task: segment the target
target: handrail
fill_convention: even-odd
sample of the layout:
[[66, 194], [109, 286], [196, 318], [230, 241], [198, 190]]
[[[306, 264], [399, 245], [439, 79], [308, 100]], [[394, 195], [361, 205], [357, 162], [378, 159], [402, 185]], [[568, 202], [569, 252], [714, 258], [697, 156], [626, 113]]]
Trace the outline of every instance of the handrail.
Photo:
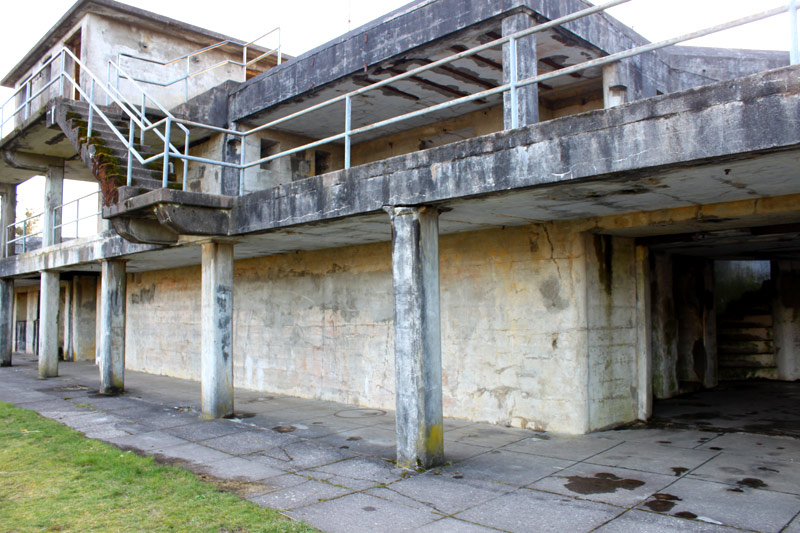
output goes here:
[[[168, 66], [186, 60], [186, 73], [172, 81], [164, 82], [158, 82], [140, 78], [133, 78], [120, 75], [120, 68], [116, 73], [116, 88], [119, 89], [119, 82], [121, 78], [163, 87], [168, 87], [184, 80], [184, 103], [188, 102], [188, 80], [196, 76], [223, 66], [230, 64], [243, 68], [242, 81], [246, 81], [247, 67], [254, 64], [275, 53], [277, 57], [277, 64], [281, 65], [282, 61], [281, 34], [280, 27], [276, 27], [253, 40], [246, 43], [242, 43], [231, 40], [225, 40], [187, 53], [172, 59], [164, 61], [123, 52], [118, 52], [116, 64], [121, 65], [123, 57], [163, 66]], [[241, 47], [243, 52], [243, 57], [241, 62], [230, 59], [226, 59], [215, 64], [198, 71], [190, 72], [190, 59], [226, 45], [231, 45]], [[247, 56], [248, 49], [260, 40], [276, 32], [278, 37], [278, 43], [277, 47], [270, 49], [253, 59], [248, 61]], [[111, 73], [109, 69], [107, 83], [111, 83]]]
[[[79, 238], [79, 234], [80, 222], [101, 215], [103, 211], [100, 209], [82, 217], [80, 215], [80, 202], [88, 198], [96, 197], [95, 204], [97, 204], [99, 200], [100, 191], [97, 190], [90, 193], [70, 201], [54, 207], [54, 211], [61, 210], [62, 218], [61, 223], [54, 225], [53, 230], [54, 232], [59, 229], [74, 224], [75, 226], [75, 238]], [[76, 204], [75, 219], [68, 222], [64, 222], [64, 208], [72, 204]]]
[[40, 212], [40, 213], [32, 215], [20, 221], [11, 222], [5, 229], [7, 234], [10, 229], [15, 235], [16, 231], [16, 226], [22, 224], [23, 228], [22, 235], [8, 240], [6, 243], [6, 249], [2, 251], [5, 258], [9, 255], [8, 250], [8, 246], [13, 245], [17, 242], [22, 242], [22, 251], [24, 254], [27, 250], [27, 240], [32, 237], [39, 235], [43, 235], [43, 229], [32, 233], [28, 233], [28, 222], [39, 217], [43, 217], [44, 212]]

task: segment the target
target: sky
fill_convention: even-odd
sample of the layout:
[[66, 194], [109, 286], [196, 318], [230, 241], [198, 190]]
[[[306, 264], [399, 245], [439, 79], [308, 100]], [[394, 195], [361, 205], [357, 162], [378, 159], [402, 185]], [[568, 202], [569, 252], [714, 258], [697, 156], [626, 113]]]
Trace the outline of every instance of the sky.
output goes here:
[[[238, 0], [222, 7], [220, 1], [196, 0], [126, 0], [128, 4], [244, 40], [251, 40], [276, 27], [280, 27], [283, 51], [292, 55], [298, 55], [328, 41], [385, 13], [407, 4], [406, 0]], [[609, 13], [651, 41], [663, 40], [785, 4], [782, 0], [634, 0], [611, 9]], [[5, 75], [42, 36], [49, 30], [74, 2], [67, 0], [35, 0], [26, 2], [4, 2], [0, 38], [0, 76]], [[789, 50], [789, 18], [785, 14], [770, 19], [687, 43], [691, 45], [777, 50]], [[35, 178], [18, 187], [18, 218], [28, 209], [40, 212], [42, 203], [42, 178]], [[87, 192], [87, 184], [69, 184], [65, 185], [65, 202]], [[8, 89], [1, 89], [0, 104], [12, 95]]]

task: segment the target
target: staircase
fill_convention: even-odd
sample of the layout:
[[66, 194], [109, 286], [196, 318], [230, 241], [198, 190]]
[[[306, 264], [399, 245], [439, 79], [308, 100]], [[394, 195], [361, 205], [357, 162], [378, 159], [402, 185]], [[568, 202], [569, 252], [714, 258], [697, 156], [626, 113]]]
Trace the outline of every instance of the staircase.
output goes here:
[[772, 281], [766, 280], [759, 290], [745, 293], [739, 300], [729, 303], [725, 311], [717, 316], [718, 363], [720, 380], [735, 380], [755, 378], [777, 379], [773, 334], [772, 297]]
[[[163, 161], [159, 161], [143, 165], [133, 156], [132, 161], [132, 184], [128, 188], [127, 181], [128, 149], [105, 121], [95, 114], [93, 121], [91, 136], [87, 138], [89, 113], [89, 106], [87, 102], [65, 99], [60, 99], [56, 105], [53, 120], [65, 134], [99, 183], [104, 205], [109, 206], [131, 197], [153, 190], [162, 188]], [[129, 134], [129, 120], [116, 106], [99, 106], [118, 131], [127, 138]], [[149, 145], [134, 144], [135, 149], [145, 158], [157, 152]], [[181, 188], [174, 173], [169, 173], [169, 188]]]

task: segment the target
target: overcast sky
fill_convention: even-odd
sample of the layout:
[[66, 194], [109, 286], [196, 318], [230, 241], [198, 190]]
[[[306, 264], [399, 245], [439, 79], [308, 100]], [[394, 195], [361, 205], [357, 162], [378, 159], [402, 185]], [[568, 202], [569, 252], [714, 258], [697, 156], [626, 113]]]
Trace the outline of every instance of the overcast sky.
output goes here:
[[[129, 0], [125, 3], [244, 40], [250, 40], [280, 25], [284, 52], [297, 55], [390, 11], [407, 4], [406, 0], [241, 0], [231, 2], [197, 0]], [[787, 3], [779, 0], [633, 0], [627, 4], [612, 9], [609, 13], [652, 41], [659, 41]], [[4, 76], [40, 38], [49, 30], [74, 2], [67, 0], [35, 0], [24, 2], [3, 2], [3, 30], [0, 34], [0, 71]], [[693, 45], [782, 50], [789, 49], [789, 22], [786, 14], [768, 20], [689, 43]], [[32, 183], [19, 186], [18, 194], [19, 207], [28, 206], [41, 210], [41, 187]], [[10, 96], [10, 90], [1, 89], [0, 101], [5, 102]], [[78, 194], [70, 189], [65, 191], [66, 197]]]

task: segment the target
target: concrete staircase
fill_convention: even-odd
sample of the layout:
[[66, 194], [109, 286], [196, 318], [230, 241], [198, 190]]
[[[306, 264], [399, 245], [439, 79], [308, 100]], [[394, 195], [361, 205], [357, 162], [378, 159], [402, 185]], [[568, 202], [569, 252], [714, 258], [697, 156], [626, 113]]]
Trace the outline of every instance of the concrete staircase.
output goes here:
[[[104, 205], [109, 206], [129, 198], [154, 190], [162, 188], [162, 177], [163, 163], [159, 161], [143, 165], [134, 157], [132, 161], [132, 185], [127, 187], [128, 152], [126, 143], [122, 142], [103, 119], [96, 115], [93, 120], [91, 137], [87, 137], [88, 130], [89, 106], [87, 102], [62, 99], [57, 102], [53, 120], [62, 130], [78, 152], [82, 160], [91, 171], [100, 184]], [[129, 121], [117, 106], [100, 106], [103, 112], [126, 139], [129, 132]], [[136, 143], [135, 148], [145, 158], [156, 152], [153, 147]], [[169, 188], [181, 188], [173, 172], [169, 176]]]
[[770, 281], [765, 281], [759, 290], [745, 293], [739, 300], [729, 303], [725, 311], [717, 316], [718, 363], [720, 380], [735, 380], [755, 378], [777, 379], [777, 372], [773, 336], [772, 295], [772, 285]]

